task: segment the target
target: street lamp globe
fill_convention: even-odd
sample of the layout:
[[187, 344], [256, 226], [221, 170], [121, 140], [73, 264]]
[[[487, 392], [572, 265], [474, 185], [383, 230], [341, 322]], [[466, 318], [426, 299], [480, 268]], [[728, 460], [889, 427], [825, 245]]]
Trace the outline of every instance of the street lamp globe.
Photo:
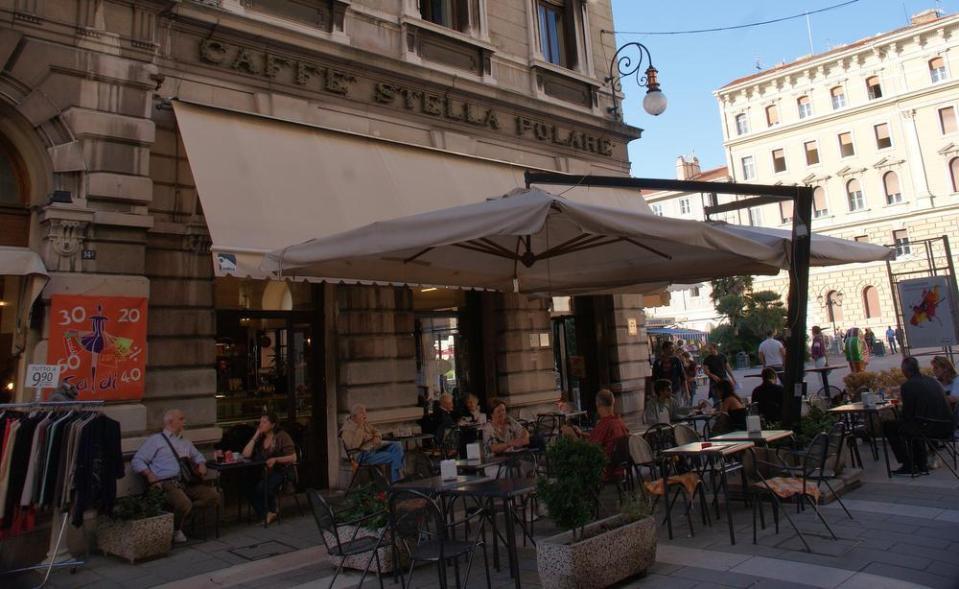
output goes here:
[[650, 89], [645, 96], [643, 103], [644, 110], [651, 115], [657, 116], [663, 113], [667, 107], [667, 99], [660, 89]]

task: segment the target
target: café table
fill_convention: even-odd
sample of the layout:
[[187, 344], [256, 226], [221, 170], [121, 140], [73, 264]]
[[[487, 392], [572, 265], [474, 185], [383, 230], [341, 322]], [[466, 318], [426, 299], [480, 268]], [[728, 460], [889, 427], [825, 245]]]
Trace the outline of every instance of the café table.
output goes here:
[[835, 370], [841, 367], [833, 364], [833, 366], [827, 365], [828, 366], [821, 367], [805, 368], [803, 372], [810, 373], [817, 373], [820, 375], [823, 389], [828, 400], [831, 396], [830, 393], [829, 374], [834, 370]]
[[493, 480], [491, 477], [483, 476], [477, 476], [459, 475], [452, 479], [444, 479], [440, 476], [435, 476], [417, 480], [399, 482], [391, 486], [392, 490], [407, 490], [414, 491], [430, 495], [439, 495], [453, 490], [466, 485], [480, 483]]
[[433, 439], [433, 434], [419, 433], [418, 434], [398, 435], [393, 435], [384, 437], [384, 441], [393, 441], [401, 443], [406, 451], [410, 450], [410, 445], [418, 446], [424, 441], [428, 439]]
[[[460, 486], [444, 491], [444, 495], [455, 497], [471, 497], [481, 506], [488, 506], [485, 512], [492, 527], [494, 566], [499, 568], [498, 541], [499, 536], [496, 526], [496, 513], [495, 504], [497, 500], [501, 503], [505, 522], [505, 536], [504, 541], [507, 551], [511, 576], [514, 580], [517, 589], [521, 587], [515, 531], [515, 523], [518, 519], [516, 513], [516, 501], [532, 494], [536, 489], [536, 478], [520, 478], [516, 479], [505, 478], [501, 479], [490, 479]], [[525, 536], [535, 545], [535, 541], [523, 521], [519, 522]]]
[[[265, 476], [266, 464], [266, 460], [255, 460], [247, 459], [240, 456], [229, 462], [206, 461], [207, 468], [217, 471], [220, 475], [219, 480], [222, 487], [222, 478], [228, 478], [234, 480], [233, 487], [236, 492], [237, 516], [237, 521], [241, 520], [241, 511], [244, 497], [240, 489], [241, 482], [246, 478], [242, 475], [257, 471]], [[266, 497], [267, 486], [264, 485], [264, 500]]]
[[739, 430], [720, 435], [714, 436], [708, 439], [712, 442], [751, 442], [759, 446], [767, 446], [772, 443], [792, 438], [795, 433], [791, 430], [764, 430], [757, 432], [750, 432], [743, 430]]
[[887, 443], [881, 429], [882, 425], [880, 414], [886, 410], [896, 411], [896, 404], [888, 401], [867, 407], [861, 401], [830, 408], [827, 412], [843, 416], [848, 423], [852, 415], [860, 414], [869, 420], [869, 424], [872, 428], [871, 442], [874, 458], [878, 461], [878, 453], [875, 440], [876, 435], [881, 439], [884, 460], [888, 478], [892, 478], [892, 471], [889, 459]]
[[[755, 446], [752, 441], [734, 442], [696, 442], [682, 445], [662, 450], [661, 454], [662, 458], [660, 466], [663, 481], [668, 481], [668, 470], [666, 458], [679, 457], [696, 457], [703, 458], [708, 462], [704, 468], [708, 468], [717, 459], [719, 463], [720, 487], [723, 493], [731, 544], [735, 545], [735, 534], [732, 519], [731, 503], [729, 497], [726, 463], [728, 459]], [[671, 514], [671, 506], [668, 495], [668, 486], [664, 486], [664, 500], [669, 538], [673, 539], [673, 534]]]
[[712, 417], [716, 415], [716, 412], [708, 414], [704, 413], [692, 413], [676, 418], [680, 422], [689, 423], [692, 427], [698, 431], [700, 430], [699, 424], [702, 424], [702, 434], [704, 438], [710, 438], [710, 432], [709, 423]]

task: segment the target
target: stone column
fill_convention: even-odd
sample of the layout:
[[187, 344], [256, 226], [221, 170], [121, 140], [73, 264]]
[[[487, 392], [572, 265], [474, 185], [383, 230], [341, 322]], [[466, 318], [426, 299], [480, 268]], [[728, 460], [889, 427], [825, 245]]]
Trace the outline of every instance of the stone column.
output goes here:
[[560, 398], [560, 392], [557, 388], [553, 356], [550, 317], [546, 301], [515, 294], [503, 294], [498, 297], [497, 312], [497, 335], [496, 339], [498, 387], [499, 397], [505, 399], [511, 409], [519, 408], [525, 413], [556, 408], [552, 405]]
[[644, 407], [646, 378], [650, 373], [648, 342], [645, 330], [645, 318], [642, 295], [613, 295], [612, 324], [613, 328], [609, 351], [610, 375], [610, 388], [618, 400], [618, 409], [629, 425], [641, 423]]
[[335, 290], [335, 346], [337, 362], [336, 398], [339, 417], [338, 424], [342, 423], [354, 403], [362, 403], [367, 407], [370, 421], [384, 431], [389, 431], [402, 423], [412, 424], [422, 416], [422, 410], [417, 406], [416, 369], [412, 293], [408, 288], [359, 286], [338, 286]]

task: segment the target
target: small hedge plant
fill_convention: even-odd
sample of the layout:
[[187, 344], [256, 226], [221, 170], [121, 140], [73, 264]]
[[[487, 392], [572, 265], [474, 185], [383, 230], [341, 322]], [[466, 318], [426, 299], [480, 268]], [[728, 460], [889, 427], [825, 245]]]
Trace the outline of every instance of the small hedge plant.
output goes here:
[[604, 451], [600, 446], [584, 440], [561, 437], [547, 449], [547, 460], [550, 472], [548, 478], [540, 477], [537, 483], [538, 495], [546, 505], [551, 518], [559, 528], [572, 531], [574, 538], [581, 538], [584, 526], [592, 520], [598, 492], [602, 482], [602, 477], [607, 461]]
[[148, 519], [162, 514], [165, 510], [165, 494], [160, 488], [150, 486], [142, 495], [133, 495], [122, 497], [116, 500], [111, 515], [115, 519], [126, 521]]

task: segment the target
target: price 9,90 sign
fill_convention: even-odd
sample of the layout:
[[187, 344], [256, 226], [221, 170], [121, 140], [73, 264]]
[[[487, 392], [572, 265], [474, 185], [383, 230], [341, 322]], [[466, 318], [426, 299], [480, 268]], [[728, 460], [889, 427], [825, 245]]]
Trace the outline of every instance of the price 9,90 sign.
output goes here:
[[48, 348], [48, 363], [60, 365], [60, 382], [76, 386], [81, 400], [137, 400], [142, 398], [145, 383], [147, 299], [139, 297], [120, 297], [65, 295], [53, 295], [50, 316], [50, 336]]

